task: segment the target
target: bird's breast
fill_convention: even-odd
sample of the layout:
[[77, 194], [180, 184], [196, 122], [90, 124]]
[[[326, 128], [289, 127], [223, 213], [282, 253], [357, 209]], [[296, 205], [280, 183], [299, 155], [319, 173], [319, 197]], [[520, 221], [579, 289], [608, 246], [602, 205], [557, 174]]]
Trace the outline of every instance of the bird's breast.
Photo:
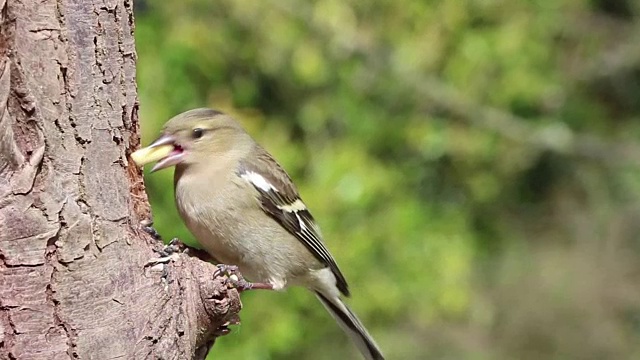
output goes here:
[[243, 274], [251, 280], [283, 285], [307, 273], [309, 269], [322, 267], [317, 260], [296, 238], [274, 220], [264, 213], [259, 203], [255, 189], [238, 177], [231, 177], [222, 182], [209, 183], [205, 180], [183, 176], [175, 182], [176, 203], [182, 218], [203, 249], [219, 262], [239, 266]]
[[214, 181], [199, 183], [187, 177], [183, 177], [176, 182], [176, 204], [181, 217], [200, 245], [216, 259], [222, 262], [233, 264], [238, 262], [242, 252], [242, 245], [238, 235], [238, 219], [242, 218], [242, 213], [248, 206], [246, 198], [234, 183], [222, 182], [217, 183]]

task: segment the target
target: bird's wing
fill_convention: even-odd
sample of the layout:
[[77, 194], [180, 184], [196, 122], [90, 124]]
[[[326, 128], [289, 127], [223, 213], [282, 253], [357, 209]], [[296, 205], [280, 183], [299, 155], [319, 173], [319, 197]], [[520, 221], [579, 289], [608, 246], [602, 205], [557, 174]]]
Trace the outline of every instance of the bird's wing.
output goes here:
[[237, 175], [251, 184], [259, 193], [259, 200], [264, 211], [277, 222], [306, 246], [317, 259], [330, 268], [337, 280], [337, 287], [345, 296], [349, 295], [348, 286], [344, 277], [332, 256], [322, 241], [321, 233], [310, 212], [300, 198], [297, 190], [288, 174], [266, 150], [256, 144], [255, 154], [241, 162], [237, 170]]

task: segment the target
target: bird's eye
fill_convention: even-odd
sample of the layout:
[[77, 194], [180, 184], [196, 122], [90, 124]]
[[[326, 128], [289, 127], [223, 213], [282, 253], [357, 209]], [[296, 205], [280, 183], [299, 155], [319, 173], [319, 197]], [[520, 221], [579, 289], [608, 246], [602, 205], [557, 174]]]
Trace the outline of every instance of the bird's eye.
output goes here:
[[192, 138], [194, 139], [198, 139], [202, 137], [204, 133], [204, 130], [201, 128], [194, 128], [192, 131]]

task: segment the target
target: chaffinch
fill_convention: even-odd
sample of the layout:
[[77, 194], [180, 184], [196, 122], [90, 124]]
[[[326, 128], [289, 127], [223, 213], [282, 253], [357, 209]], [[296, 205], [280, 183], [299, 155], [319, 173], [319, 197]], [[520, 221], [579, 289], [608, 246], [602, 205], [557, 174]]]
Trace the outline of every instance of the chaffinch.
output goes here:
[[175, 199], [180, 215], [203, 249], [220, 263], [236, 265], [244, 276], [253, 281], [248, 287], [279, 290], [291, 285], [303, 286], [311, 290], [354, 342], [366, 359], [384, 359], [381, 351], [360, 321], [341, 299], [341, 295], [350, 296], [345, 278], [324, 243], [319, 229], [289, 176], [272, 156], [263, 148], [230, 116], [218, 111], [209, 109], [194, 109], [173, 117], [165, 124], [162, 136], [150, 145], [133, 153], [131, 158], [140, 166], [156, 161], [153, 171], [175, 166], [174, 181]]

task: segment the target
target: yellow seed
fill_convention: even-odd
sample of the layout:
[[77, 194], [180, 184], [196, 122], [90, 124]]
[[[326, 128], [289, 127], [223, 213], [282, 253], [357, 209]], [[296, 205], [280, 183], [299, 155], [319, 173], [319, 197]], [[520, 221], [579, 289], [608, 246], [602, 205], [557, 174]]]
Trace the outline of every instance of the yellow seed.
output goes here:
[[159, 145], [161, 146], [149, 147], [143, 148], [138, 150], [131, 154], [132, 159], [138, 166], [142, 166], [162, 159], [169, 155], [175, 148], [171, 145]]

